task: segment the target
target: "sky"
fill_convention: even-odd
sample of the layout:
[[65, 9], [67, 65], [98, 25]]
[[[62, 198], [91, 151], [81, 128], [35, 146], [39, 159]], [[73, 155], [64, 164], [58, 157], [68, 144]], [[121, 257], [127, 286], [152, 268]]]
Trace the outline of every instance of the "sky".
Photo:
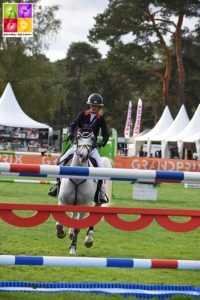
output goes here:
[[[49, 45], [49, 50], [45, 54], [51, 61], [55, 61], [66, 57], [67, 50], [72, 42], [89, 42], [87, 36], [89, 33], [89, 29], [91, 29], [95, 23], [94, 17], [98, 14], [103, 12], [107, 6], [109, 0], [41, 0], [40, 3], [42, 5], [46, 5], [50, 6], [55, 4], [59, 6], [59, 10], [56, 15], [57, 18], [61, 19], [61, 28], [58, 34], [51, 41]], [[108, 46], [103, 42], [94, 45], [104, 57], [108, 50]]]
[[[108, 6], [109, 0], [40, 0], [39, 4], [44, 5], [58, 5], [59, 9], [55, 16], [60, 19], [62, 23], [58, 34], [53, 38], [51, 40], [49, 44], [49, 50], [44, 53], [52, 62], [61, 59], [65, 58], [69, 47], [72, 42], [89, 42], [87, 38], [89, 31], [95, 23], [94, 17], [103, 12], [106, 8]], [[94, 45], [99, 51], [104, 58], [110, 48], [103, 42]], [[194, 28], [195, 20], [188, 20], [184, 19], [184, 25]]]

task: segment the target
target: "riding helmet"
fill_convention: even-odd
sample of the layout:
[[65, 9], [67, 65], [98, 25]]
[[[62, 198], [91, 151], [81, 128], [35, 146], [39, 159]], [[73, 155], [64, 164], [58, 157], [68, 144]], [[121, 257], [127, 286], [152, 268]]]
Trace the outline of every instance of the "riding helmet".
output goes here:
[[97, 93], [95, 93], [91, 94], [88, 98], [87, 103], [89, 105], [104, 106], [103, 101], [103, 99], [101, 95]]

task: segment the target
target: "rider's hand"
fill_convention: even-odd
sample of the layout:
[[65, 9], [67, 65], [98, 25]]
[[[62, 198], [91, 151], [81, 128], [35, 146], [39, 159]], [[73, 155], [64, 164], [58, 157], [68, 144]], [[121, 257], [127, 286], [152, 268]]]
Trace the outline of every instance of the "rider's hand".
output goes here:
[[71, 141], [74, 139], [74, 135], [71, 133], [70, 132], [67, 136], [67, 138]]
[[102, 142], [98, 142], [100, 143], [97, 143], [96, 147], [99, 148], [104, 147], [106, 145]]

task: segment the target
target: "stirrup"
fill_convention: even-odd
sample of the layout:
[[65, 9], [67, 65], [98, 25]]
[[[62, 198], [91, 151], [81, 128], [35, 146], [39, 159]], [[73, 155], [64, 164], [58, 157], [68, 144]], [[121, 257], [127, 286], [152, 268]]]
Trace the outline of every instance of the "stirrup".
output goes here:
[[100, 199], [99, 198], [99, 203], [104, 204], [105, 204], [109, 203], [109, 199], [105, 193], [104, 196], [105, 197], [99, 197]]
[[97, 195], [94, 199], [94, 202], [97, 204], [105, 204], [109, 203], [109, 199], [105, 193], [103, 197], [101, 197], [101, 193], [98, 193], [98, 197]]

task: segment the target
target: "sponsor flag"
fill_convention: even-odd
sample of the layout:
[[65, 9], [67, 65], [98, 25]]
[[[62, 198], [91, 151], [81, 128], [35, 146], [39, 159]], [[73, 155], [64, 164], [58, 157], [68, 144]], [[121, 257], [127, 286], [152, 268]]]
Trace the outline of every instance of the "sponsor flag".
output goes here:
[[138, 100], [137, 111], [135, 124], [133, 132], [133, 136], [137, 136], [139, 134], [140, 130], [141, 119], [142, 113], [142, 100], [139, 98]]
[[132, 101], [130, 100], [129, 102], [127, 114], [127, 116], [124, 132], [124, 138], [129, 138], [131, 133], [131, 125], [132, 109]]

